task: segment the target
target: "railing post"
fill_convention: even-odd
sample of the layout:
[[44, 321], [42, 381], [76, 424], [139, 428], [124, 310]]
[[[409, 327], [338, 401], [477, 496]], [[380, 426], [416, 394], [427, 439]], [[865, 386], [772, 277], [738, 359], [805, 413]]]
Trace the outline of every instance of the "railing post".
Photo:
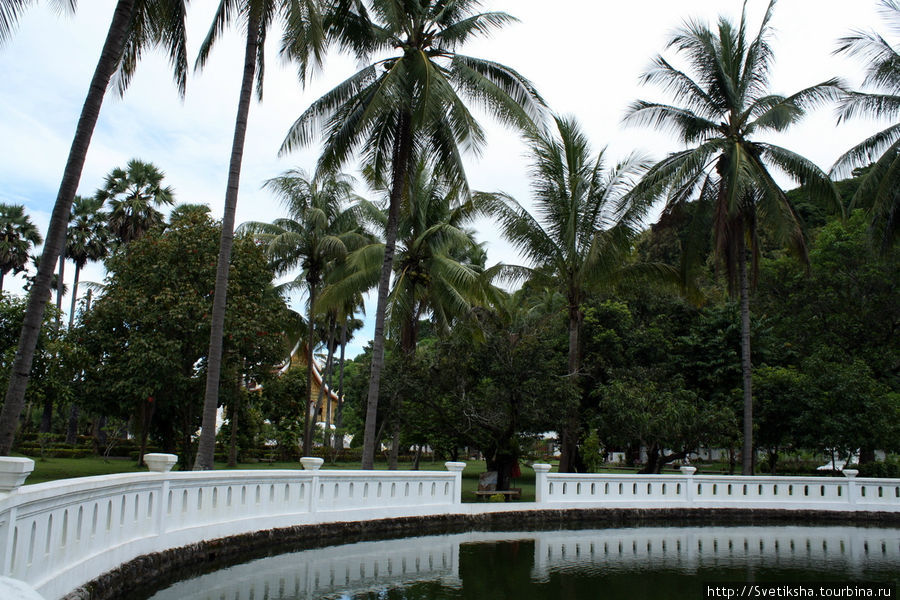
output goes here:
[[[8, 498], [15, 494], [16, 490], [21, 487], [34, 468], [34, 460], [22, 457], [0, 457], [0, 499]], [[14, 533], [17, 515], [17, 506], [13, 505], [9, 509], [3, 544], [2, 562], [0, 575], [11, 575], [11, 569], [13, 532]]]
[[681, 472], [685, 477], [685, 499], [688, 505], [693, 505], [694, 501], [694, 493], [693, 489], [694, 481], [693, 477], [697, 469], [692, 466], [683, 466], [679, 468]]
[[324, 462], [324, 458], [312, 457], [302, 457], [300, 461], [304, 469], [313, 472], [310, 484], [309, 511], [311, 515], [317, 513], [318, 498], [319, 478], [318, 471]]
[[462, 487], [461, 483], [462, 473], [467, 463], [463, 462], [454, 462], [445, 462], [445, 466], [447, 470], [453, 473], [454, 477], [454, 491], [452, 504], [457, 505], [462, 503]]
[[857, 503], [857, 485], [855, 479], [858, 474], [858, 470], [852, 469], [845, 469], [841, 471], [847, 479], [848, 494], [848, 500], [849, 504], [853, 505]]
[[[162, 453], [149, 453], [144, 455], [144, 461], [150, 471], [162, 474], [170, 472], [173, 467], [177, 462], [177, 455]], [[159, 509], [156, 513], [156, 522], [155, 526], [156, 534], [162, 536], [165, 532], [165, 523], [164, 512], [167, 505], [167, 498], [170, 484], [168, 478], [164, 477], [161, 483]]]
[[547, 475], [551, 469], [551, 464], [536, 463], [531, 466], [535, 472], [535, 497], [536, 503], [541, 503], [549, 500], [549, 488], [547, 480]]

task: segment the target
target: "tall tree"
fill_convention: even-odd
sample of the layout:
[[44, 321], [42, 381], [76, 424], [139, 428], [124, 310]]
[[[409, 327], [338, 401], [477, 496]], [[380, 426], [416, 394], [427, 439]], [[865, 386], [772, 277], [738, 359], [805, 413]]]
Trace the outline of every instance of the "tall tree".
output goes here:
[[[415, 166], [402, 199], [398, 217], [394, 275], [388, 301], [388, 326], [399, 343], [402, 363], [408, 364], [414, 356], [418, 340], [420, 319], [430, 318], [439, 332], [445, 333], [453, 320], [467, 314], [473, 304], [486, 302], [484, 270], [483, 253], [474, 239], [474, 232], [466, 227], [482, 214], [474, 202], [459, 203], [457, 188], [450, 186], [430, 169], [425, 161], [420, 160]], [[379, 240], [355, 251], [346, 261], [346, 268], [322, 294], [322, 305], [341, 305], [344, 298], [352, 298], [377, 284], [386, 246], [381, 240], [387, 223], [388, 216], [381, 207], [362, 201], [365, 215], [380, 231]], [[396, 467], [403, 394], [394, 394], [391, 410], [394, 440], [390, 456], [391, 468]], [[382, 183], [373, 182], [375, 187], [385, 189]]]
[[[628, 202], [626, 193], [647, 169], [641, 158], [634, 156], [606, 171], [604, 151], [594, 155], [585, 136], [577, 122], [571, 118], [555, 117], [556, 132], [530, 136], [532, 160], [531, 174], [534, 198], [540, 218], [534, 216], [513, 198], [500, 194], [495, 196], [490, 210], [498, 217], [502, 233], [532, 264], [527, 267], [509, 267], [513, 272], [560, 292], [565, 297], [569, 331], [568, 370], [569, 379], [574, 389], [580, 372], [583, 322], [583, 304], [589, 291], [647, 269], [647, 266], [631, 266], [628, 261], [634, 240], [641, 226], [644, 206]], [[561, 447], [560, 472], [569, 472], [578, 469], [577, 449], [580, 427], [579, 408], [574, 404], [567, 409], [561, 427]]]
[[[676, 31], [667, 45], [687, 60], [689, 70], [680, 70], [659, 54], [641, 82], [657, 84], [675, 98], [674, 106], [638, 100], [630, 107], [626, 121], [673, 131], [687, 148], [672, 154], [652, 167], [635, 193], [653, 195], [662, 190], [666, 200], [664, 216], [688, 202], [697, 201], [688, 228], [697, 236], [709, 235], [702, 225], [711, 222], [716, 254], [723, 265], [731, 293], [739, 296], [742, 326], [741, 359], [743, 374], [743, 475], [753, 474], [752, 413], [752, 373], [750, 347], [750, 288], [755, 283], [760, 249], [759, 230], [764, 228], [806, 260], [805, 242], [796, 212], [769, 170], [773, 167], [806, 186], [810, 193], [824, 196], [839, 205], [838, 193], [826, 174], [812, 162], [782, 147], [753, 139], [760, 133], [783, 131], [803, 117], [808, 107], [837, 96], [840, 91], [837, 80], [829, 80], [787, 96], [769, 93], [769, 78], [774, 56], [768, 41], [774, 0], [770, 2], [757, 34], [751, 40], [745, 11], [737, 27], [722, 16], [715, 29], [692, 20]], [[747, 269], [748, 250], [753, 277]]]
[[[162, 46], [169, 56], [179, 93], [184, 94], [186, 70], [185, 0], [118, 0], [76, 129], [51, 217], [40, 266], [29, 296], [28, 304], [0, 419], [0, 454], [5, 455], [10, 451], [19, 416], [24, 405], [25, 392], [53, 273], [57, 259], [63, 249], [71, 207], [80, 179], [92, 135], [106, 91], [113, 76], [117, 74], [116, 87], [121, 94], [126, 89], [143, 50], [153, 46]], [[3, 7], [11, 6], [17, 0], [5, 0]]]
[[165, 217], [156, 207], [174, 204], [174, 193], [171, 187], [161, 185], [165, 174], [151, 163], [132, 158], [127, 164], [126, 169], [116, 167], [106, 176], [103, 187], [96, 192], [95, 197], [100, 203], [109, 202], [108, 225], [109, 229], [119, 242], [126, 244], [142, 236], [149, 230], [164, 223]]
[[30, 250], [35, 246], [41, 244], [43, 240], [37, 228], [26, 214], [22, 205], [9, 205], [0, 203], [0, 291], [2, 291], [5, 275], [10, 272], [18, 273], [24, 270], [30, 256]]
[[307, 294], [308, 309], [306, 346], [307, 354], [307, 406], [304, 416], [304, 432], [303, 449], [305, 457], [312, 453], [312, 440], [315, 423], [311, 415], [315, 408], [312, 387], [313, 351], [316, 345], [314, 327], [318, 295], [330, 264], [337, 259], [342, 258], [365, 241], [365, 237], [360, 233], [354, 210], [349, 204], [354, 200], [352, 179], [342, 174], [310, 179], [301, 170], [292, 170], [266, 182], [265, 186], [280, 197], [290, 217], [278, 219], [271, 223], [250, 222], [241, 227], [263, 242], [277, 272], [281, 274], [289, 273], [299, 267], [302, 271], [286, 288], [304, 287]]
[[66, 257], [76, 264], [72, 289], [72, 296], [69, 319], [69, 330], [73, 327], [76, 309], [77, 291], [81, 271], [88, 262], [96, 262], [107, 256], [110, 237], [110, 232], [106, 222], [106, 215], [102, 212], [103, 203], [101, 199], [76, 196], [72, 207], [72, 220], [68, 229], [66, 247]]
[[367, 401], [362, 467], [370, 470], [374, 463], [377, 407], [381, 373], [384, 363], [385, 318], [396, 243], [398, 211], [411, 168], [419, 158], [424, 158], [466, 196], [468, 189], [460, 151], [480, 148], [485, 135], [462, 99], [474, 100], [502, 122], [529, 131], [543, 116], [543, 102], [532, 85], [516, 71], [501, 64], [457, 53], [458, 48], [474, 38], [484, 36], [515, 19], [502, 12], [477, 13], [478, 0], [427, 0], [399, 3], [394, 0], [337, 0], [326, 21], [328, 35], [339, 45], [354, 52], [359, 62], [367, 65], [311, 105], [294, 123], [281, 146], [282, 154], [323, 138], [319, 169], [337, 170], [360, 151], [377, 178], [391, 181], [384, 256], [378, 286], [372, 365]]
[[[831, 169], [835, 175], [849, 175], [852, 168], [865, 166], [874, 162], [851, 201], [851, 206], [869, 204], [873, 237], [884, 253], [895, 243], [900, 233], [900, 130], [900, 53], [882, 36], [873, 32], [857, 31], [839, 40], [836, 52], [862, 58], [866, 61], [864, 86], [874, 91], [868, 92], [846, 92], [840, 103], [839, 122], [864, 114], [892, 121], [892, 124], [853, 147], [839, 158]], [[882, 11], [890, 31], [900, 37], [900, 3], [896, 0], [881, 0]]]
[[215, 444], [215, 420], [218, 401], [229, 270], [229, 262], [234, 236], [234, 224], [244, 146], [252, 93], [255, 85], [258, 100], [262, 101], [263, 89], [265, 42], [269, 29], [278, 17], [283, 17], [287, 29], [292, 35], [292, 57], [298, 62], [301, 79], [305, 79], [310, 51], [317, 62], [321, 57], [322, 38], [318, 3], [314, 0], [220, 0], [211, 28], [201, 46], [195, 67], [199, 70], [204, 66], [213, 47], [229, 23], [240, 20], [246, 32], [243, 70], [226, 187], [223, 220], [212, 313], [208, 357], [208, 367], [201, 432], [194, 470], [208, 470], [213, 468]]

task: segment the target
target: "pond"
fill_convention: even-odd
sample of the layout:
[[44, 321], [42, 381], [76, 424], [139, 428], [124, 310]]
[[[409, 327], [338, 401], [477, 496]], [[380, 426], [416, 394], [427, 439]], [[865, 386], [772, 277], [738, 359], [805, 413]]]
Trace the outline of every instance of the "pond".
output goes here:
[[173, 584], [148, 596], [154, 600], [351, 600], [585, 599], [698, 598], [713, 597], [715, 584], [731, 583], [778, 584], [877, 584], [895, 590], [900, 579], [900, 529], [875, 527], [754, 525], [746, 526], [648, 527], [520, 532], [476, 532], [363, 542], [299, 551], [258, 559]]

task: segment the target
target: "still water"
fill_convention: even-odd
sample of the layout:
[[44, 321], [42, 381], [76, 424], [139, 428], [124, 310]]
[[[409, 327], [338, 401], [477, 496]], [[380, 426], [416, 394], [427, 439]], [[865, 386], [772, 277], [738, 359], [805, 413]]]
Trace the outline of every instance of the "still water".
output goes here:
[[478, 532], [365, 542], [300, 551], [256, 560], [173, 584], [151, 596], [152, 600], [357, 600], [606, 599], [704, 599], [707, 584], [721, 582], [776, 584], [787, 582], [883, 582], [897, 587], [900, 582], [900, 530], [889, 528], [772, 526], [656, 527], [521, 532]]

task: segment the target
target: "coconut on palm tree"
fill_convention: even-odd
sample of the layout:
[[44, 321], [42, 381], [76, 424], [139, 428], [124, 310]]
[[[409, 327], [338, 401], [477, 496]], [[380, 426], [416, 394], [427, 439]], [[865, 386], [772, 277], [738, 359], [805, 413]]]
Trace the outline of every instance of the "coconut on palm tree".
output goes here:
[[[186, 70], [185, 0], [118, 0], [116, 4], [100, 57], [95, 69], [76, 129], [51, 217], [39, 269], [30, 293], [14, 362], [0, 418], [0, 455], [9, 454], [24, 402], [25, 393], [57, 259], [63, 250], [71, 207], [79, 183], [90, 142], [109, 83], [116, 76], [116, 87], [121, 94], [127, 86], [143, 50], [156, 46], [162, 47], [169, 56], [179, 93], [184, 94]], [[0, 0], [0, 42], [4, 39], [26, 2], [19, 0]]]
[[[690, 20], [674, 34], [667, 45], [687, 60], [687, 70], [681, 70], [659, 54], [641, 81], [658, 85], [674, 97], [676, 105], [639, 101], [631, 105], [625, 121], [673, 131], [686, 148], [673, 153], [652, 167], [635, 192], [650, 197], [664, 194], [668, 212], [687, 202], [697, 202], [692, 218], [695, 222], [711, 223], [715, 253], [724, 268], [731, 292], [739, 296], [742, 330], [741, 354], [743, 377], [743, 474], [753, 474], [752, 407], [749, 297], [759, 258], [759, 232], [763, 228], [788, 245], [805, 261], [805, 242], [797, 214], [773, 175], [773, 169], [804, 185], [809, 192], [828, 198], [839, 205], [838, 193], [826, 174], [812, 162], [782, 147], [759, 140], [761, 134], [784, 131], [803, 117], [808, 107], [837, 96], [840, 91], [837, 80], [826, 81], [786, 96], [771, 93], [768, 86], [774, 56], [768, 41], [774, 0], [770, 2], [757, 34], [751, 38], [745, 12], [737, 27], [722, 17], [715, 28]], [[753, 277], [747, 271], [748, 256]]]
[[230, 157], [213, 303], [207, 365], [207, 374], [200, 439], [194, 470], [212, 470], [215, 447], [215, 423], [222, 363], [222, 352], [230, 259], [234, 236], [234, 225], [242, 161], [252, 93], [255, 85], [257, 97], [261, 102], [263, 95], [265, 40], [275, 20], [281, 19], [291, 36], [292, 52], [291, 58], [298, 64], [301, 80], [305, 80], [307, 67], [321, 62], [324, 42], [318, 4], [317, 0], [220, 0], [210, 30], [201, 45], [195, 68], [199, 71], [206, 63], [212, 49], [228, 24], [240, 21], [246, 34], [240, 92]]
[[[833, 174], [848, 176], [852, 169], [874, 163], [866, 173], [851, 202], [850, 207], [868, 203], [874, 237], [882, 252], [888, 250], [900, 235], [900, 140], [900, 52], [878, 33], [858, 31], [841, 39], [836, 52], [862, 58], [866, 63], [864, 86], [872, 91], [849, 91], [842, 97], [839, 110], [839, 122], [861, 115], [890, 120], [892, 124], [853, 147], [839, 158], [831, 169]], [[900, 36], [900, 3], [896, 0], [882, 0], [882, 10], [886, 21], [894, 36]]]
[[0, 203], [0, 291], [2, 291], [4, 279], [7, 273], [19, 273], [24, 270], [29, 260], [31, 249], [35, 246], [41, 244], [43, 240], [37, 228], [26, 214], [22, 205], [11, 205]]
[[[627, 192], [646, 171], [646, 162], [634, 155], [607, 171], [604, 151], [594, 154], [579, 124], [572, 118], [555, 117], [556, 132], [530, 135], [532, 161], [531, 176], [537, 217], [511, 197], [498, 193], [489, 200], [489, 211], [499, 220], [502, 233], [531, 264], [527, 266], [506, 267], [510, 273], [529, 278], [534, 283], [559, 292], [566, 300], [569, 336], [567, 384], [576, 389], [581, 363], [582, 306], [589, 292], [613, 285], [623, 279], [662, 269], [651, 265], [634, 265], [629, 262], [633, 243], [642, 226], [643, 206], [629, 202]], [[580, 418], [577, 402], [573, 401], [561, 424], [560, 439], [561, 447], [560, 472], [570, 472], [579, 468], [578, 453]]]
[[310, 179], [302, 170], [292, 170], [266, 182], [264, 186], [274, 192], [284, 204], [289, 216], [270, 223], [254, 222], [245, 223], [241, 228], [265, 244], [267, 253], [278, 274], [288, 274], [299, 268], [301, 273], [293, 280], [281, 286], [283, 290], [304, 289], [307, 294], [307, 409], [304, 415], [304, 434], [303, 447], [304, 455], [309, 456], [312, 450], [312, 436], [314, 423], [310, 413], [316, 409], [312, 389], [315, 338], [314, 323], [318, 309], [317, 298], [330, 265], [367, 241], [360, 231], [355, 214], [352, 178], [341, 174]]
[[372, 366], [367, 399], [362, 467], [370, 470], [374, 463], [377, 406], [384, 355], [385, 318], [395, 250], [399, 204], [415, 162], [422, 158], [466, 196], [468, 188], [461, 157], [462, 151], [480, 148], [485, 135], [464, 101], [474, 101], [504, 123], [528, 131], [543, 117], [544, 104], [530, 82], [510, 67], [457, 52], [466, 43], [515, 20], [504, 12], [476, 12], [481, 4], [476, 0], [425, 0], [399, 3], [393, 0], [336, 0], [327, 15], [326, 32], [334, 43], [353, 52], [364, 67], [313, 103], [292, 125], [281, 147], [282, 154], [322, 139], [323, 143], [319, 169], [338, 170], [354, 156], [361, 155], [378, 179], [389, 181], [389, 198], [384, 257], [380, 272], [375, 319]]

